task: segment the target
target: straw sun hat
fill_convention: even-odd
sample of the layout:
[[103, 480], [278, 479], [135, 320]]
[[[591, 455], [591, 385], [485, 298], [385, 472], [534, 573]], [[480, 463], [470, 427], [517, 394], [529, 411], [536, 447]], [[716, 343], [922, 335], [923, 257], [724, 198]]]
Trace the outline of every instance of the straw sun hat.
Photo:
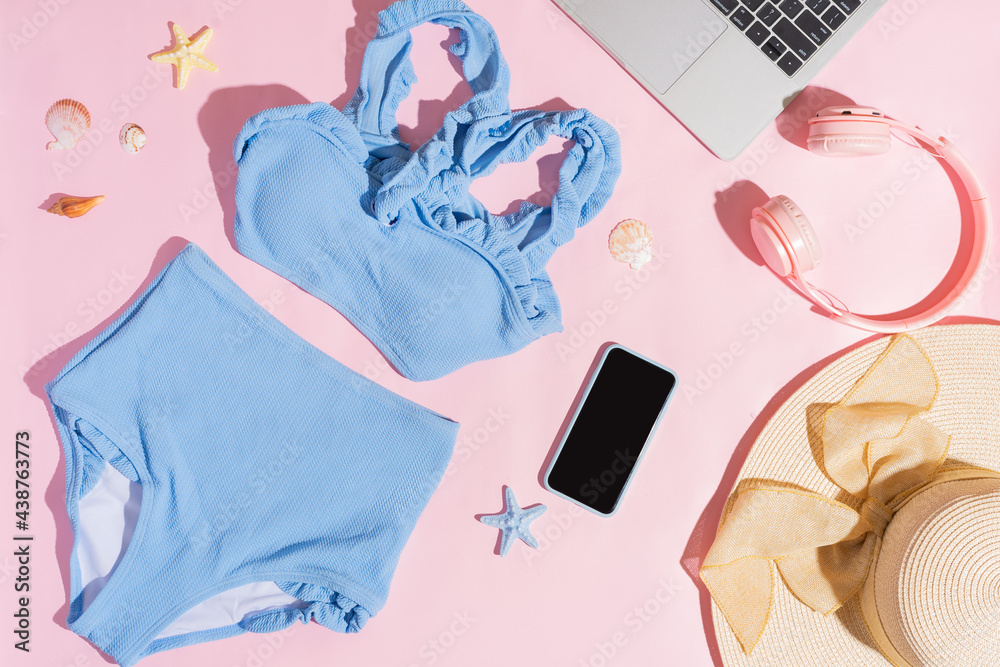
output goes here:
[[1000, 665], [1000, 325], [938, 326], [874, 341], [837, 359], [795, 393], [770, 420], [752, 448], [723, 513], [716, 539], [700, 572], [712, 596], [713, 617], [721, 656], [725, 666], [922, 666]]

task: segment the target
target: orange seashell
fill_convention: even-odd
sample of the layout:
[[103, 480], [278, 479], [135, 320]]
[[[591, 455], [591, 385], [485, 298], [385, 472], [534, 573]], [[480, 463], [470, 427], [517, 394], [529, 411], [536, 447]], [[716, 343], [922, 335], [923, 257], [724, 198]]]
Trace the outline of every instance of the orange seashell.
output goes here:
[[85, 197], [66, 196], [61, 198], [51, 207], [47, 211], [54, 214], [74, 218], [79, 217], [85, 214], [98, 204], [104, 200], [105, 196]]
[[612, 256], [616, 261], [629, 264], [632, 269], [636, 271], [652, 259], [652, 232], [648, 225], [641, 221], [633, 219], [627, 219], [618, 223], [611, 233], [609, 239], [609, 247]]
[[88, 109], [81, 103], [71, 99], [62, 99], [51, 105], [46, 114], [45, 121], [47, 127], [54, 137], [56, 141], [49, 142], [46, 147], [49, 150], [67, 150], [73, 148], [91, 126], [91, 119]]

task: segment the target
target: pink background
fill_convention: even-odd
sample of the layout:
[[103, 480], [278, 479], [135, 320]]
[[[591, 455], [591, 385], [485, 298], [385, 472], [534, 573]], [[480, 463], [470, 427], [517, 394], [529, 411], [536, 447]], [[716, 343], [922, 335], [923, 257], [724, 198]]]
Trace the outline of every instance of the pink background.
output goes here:
[[[389, 370], [375, 348], [333, 309], [233, 251], [233, 181], [228, 172], [233, 137], [248, 115], [272, 106], [324, 99], [342, 107], [357, 84], [362, 52], [386, 0], [261, 2], [245, 0], [157, 3], [14, 0], [3, 2], [0, 54], [4, 215], [0, 217], [0, 263], [8, 306], [3, 328], [2, 431], [5, 442], [0, 560], [0, 652], [21, 666], [102, 665], [109, 659], [65, 628], [70, 540], [63, 501], [63, 459], [41, 386], [97, 331], [107, 324], [188, 240], [197, 242], [238, 284], [296, 332], [354, 370], [463, 424], [452, 467], [406, 546], [386, 608], [357, 636], [337, 635], [313, 623], [270, 636], [248, 635], [154, 655], [143, 665], [568, 665], [713, 665], [713, 641], [705, 591], [691, 578], [714, 533], [723, 501], [753, 439], [783, 399], [837, 352], [872, 337], [821, 317], [760, 265], [745, 226], [749, 211], [771, 194], [791, 193], [816, 225], [828, 260], [812, 277], [859, 312], [882, 312], [907, 306], [929, 293], [947, 272], [960, 239], [959, 206], [945, 172], [913, 149], [900, 145], [887, 156], [849, 162], [816, 159], [804, 150], [805, 120], [815, 109], [850, 98], [954, 139], [978, 170], [989, 192], [1000, 189], [1000, 126], [994, 120], [1000, 8], [992, 2], [892, 0], [783, 116], [733, 164], [715, 159], [549, 0], [470, 1], [495, 26], [512, 72], [513, 107], [586, 107], [613, 124], [621, 134], [624, 169], [613, 199], [602, 213], [555, 256], [549, 268], [563, 304], [565, 331], [538, 341], [512, 357], [479, 363], [437, 381], [415, 384]], [[610, 520], [586, 514], [540, 487], [540, 472], [599, 349], [607, 340], [627, 345], [677, 370], [682, 383], [618, 513]], [[440, 46], [451, 37], [444, 27], [418, 29], [414, 59], [420, 81], [400, 113], [405, 139], [422, 143], [470, 92]], [[12, 650], [13, 434], [24, 429], [32, 434], [32, 654]], [[509, 211], [522, 198], [548, 200], [563, 143], [553, 140], [532, 164], [504, 167], [473, 190], [493, 211]], [[536, 553], [519, 542], [504, 560], [494, 554], [498, 532], [476, 522], [473, 515], [501, 511], [503, 485], [511, 485], [522, 505], [546, 503], [549, 511], [532, 526], [542, 545]], [[172, 70], [146, 58], [171, 44], [171, 20], [192, 34], [206, 24], [216, 30], [205, 54], [220, 66], [217, 73], [194, 70], [184, 91], [172, 88]], [[74, 153], [47, 152], [43, 116], [50, 103], [67, 96], [87, 104], [95, 126]], [[608, 258], [607, 235], [617, 220], [640, 217], [655, 229], [657, 259], [639, 274]], [[999, 247], [983, 279], [952, 321], [1000, 317]], [[43, 211], [61, 193], [108, 196], [104, 203], [81, 219], [58, 218]], [[150, 143], [135, 157], [117, 147], [117, 130], [127, 120], [144, 126]]]

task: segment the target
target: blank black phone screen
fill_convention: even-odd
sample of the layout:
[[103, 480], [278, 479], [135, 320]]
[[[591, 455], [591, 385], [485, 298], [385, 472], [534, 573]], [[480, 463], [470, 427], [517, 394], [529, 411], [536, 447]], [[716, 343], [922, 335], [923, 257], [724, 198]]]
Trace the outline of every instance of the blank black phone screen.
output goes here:
[[550, 468], [547, 479], [549, 487], [603, 514], [612, 513], [640, 455], [676, 383], [673, 373], [616, 346], [609, 351], [565, 436], [562, 448]]

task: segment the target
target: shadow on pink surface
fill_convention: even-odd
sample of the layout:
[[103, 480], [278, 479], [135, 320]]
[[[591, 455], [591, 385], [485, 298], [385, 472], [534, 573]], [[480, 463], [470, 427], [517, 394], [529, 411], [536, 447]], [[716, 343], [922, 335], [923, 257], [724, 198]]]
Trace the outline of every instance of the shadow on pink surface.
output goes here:
[[418, 110], [417, 121], [411, 128], [400, 123], [399, 128], [400, 137], [414, 148], [421, 146], [434, 136], [441, 124], [445, 115], [459, 107], [472, 97], [472, 90], [464, 76], [461, 60], [451, 52], [450, 47], [460, 42], [460, 31], [456, 29], [449, 29], [447, 38], [438, 44], [446, 55], [448, 64], [457, 76], [458, 80], [450, 94], [442, 100], [420, 100]]
[[[558, 152], [542, 156], [535, 161], [538, 172], [538, 190], [525, 197], [516, 197], [500, 210], [491, 212], [499, 216], [507, 215], [519, 211], [523, 203], [530, 203], [542, 206], [550, 205], [553, 197], [559, 188], [559, 171], [570, 150], [575, 143], [572, 139], [568, 139], [563, 141]], [[568, 103], [558, 97], [541, 104], [529, 107], [529, 109], [544, 111], [560, 111], [573, 109]]]
[[807, 141], [809, 130], [808, 120], [813, 117], [823, 108], [834, 106], [853, 106], [858, 103], [843, 94], [824, 87], [810, 85], [805, 88], [779, 115], [775, 120], [776, 127], [780, 135], [788, 142], [808, 152]]
[[74, 196], [64, 192], [56, 192], [45, 199], [38, 207], [39, 210], [49, 211], [47, 210], [57, 203], [59, 199], [69, 196]]
[[[161, 245], [154, 258], [146, 276], [136, 290], [110, 315], [87, 332], [58, 348], [33, 364], [23, 378], [31, 393], [40, 399], [45, 405], [53, 434], [57, 432], [56, 421], [44, 389], [45, 383], [53, 379], [78, 351], [84, 347], [91, 339], [117, 319], [148, 286], [160, 272], [189, 242], [185, 239], [174, 235]], [[67, 628], [66, 619], [69, 609], [70, 582], [69, 559], [73, 544], [73, 532], [66, 510], [65, 485], [65, 456], [61, 445], [56, 471], [46, 488], [43, 498], [55, 521], [56, 535], [54, 549], [66, 595], [66, 601], [56, 612], [52, 619], [60, 627]], [[94, 647], [107, 662], [114, 664], [115, 660]]]
[[198, 123], [204, 140], [209, 149], [209, 164], [215, 188], [223, 213], [223, 222], [227, 238], [235, 251], [236, 247], [234, 231], [236, 174], [237, 170], [233, 155], [233, 142], [247, 119], [257, 113], [273, 107], [303, 104], [309, 102], [302, 95], [283, 85], [270, 83], [270, 85], [227, 88], [213, 91], [199, 112]]
[[[789, 398], [824, 368], [844, 355], [882, 337], [881, 335], [872, 335], [861, 340], [816, 362], [799, 373], [773, 396], [757, 416], [737, 445], [714, 495], [701, 514], [685, 547], [680, 564], [692, 579], [699, 591], [702, 618], [706, 639], [714, 664], [718, 667], [724, 667], [718, 646], [712, 614], [711, 596], [699, 576], [699, 570], [715, 538], [716, 531], [724, 509], [753, 444], [761, 434], [768, 422]], [[1000, 323], [986, 318], [963, 316], [955, 316], [943, 319], [939, 324], [987, 324], [996, 325]]]
[[[459, 79], [451, 93], [444, 100], [421, 100], [416, 124], [411, 127], [403, 125], [399, 127], [401, 137], [413, 147], [421, 145], [434, 135], [441, 125], [441, 121], [446, 113], [459, 107], [472, 96], [472, 90], [464, 78], [461, 60], [448, 49], [460, 41], [460, 30], [450, 28], [447, 38], [439, 43], [446, 55], [448, 63]], [[363, 59], [368, 43], [376, 34], [378, 23], [378, 12], [392, 3], [382, 0], [355, 0], [354, 5], [356, 12], [355, 24], [347, 29], [345, 37], [346, 51], [344, 59], [346, 90], [330, 103], [340, 110], [350, 101], [359, 85]]]
[[734, 183], [727, 189], [716, 193], [715, 210], [719, 223], [734, 245], [751, 261], [764, 268], [764, 262], [752, 239], [749, 222], [752, 210], [766, 203], [770, 197], [759, 186], [747, 180], [742, 180]]
[[[765, 265], [751, 237], [749, 221], [753, 209], [766, 203], [771, 196], [750, 180], [745, 178], [735, 181], [726, 188], [716, 192], [715, 211], [721, 226], [735, 246], [749, 259], [760, 267]], [[820, 109], [830, 106], [855, 104], [849, 97], [828, 89], [809, 85], [794, 99], [776, 119], [775, 124], [780, 135], [788, 142], [806, 151], [809, 128], [809, 119], [815, 116]], [[759, 158], [751, 156], [749, 160], [757, 160], [748, 165], [757, 169], [764, 165], [770, 154], [765, 149]], [[737, 173], [749, 176], [749, 168]], [[747, 153], [754, 153], [752, 146]]]
[[[766, 203], [771, 196], [749, 179], [737, 180], [723, 190], [716, 192], [715, 210], [720, 224], [733, 243], [746, 257], [759, 266], [766, 266], [752, 239], [749, 223], [753, 209]], [[806, 151], [809, 128], [808, 120], [823, 108], [836, 105], [853, 105], [853, 101], [844, 95], [828, 89], [809, 85], [794, 99], [776, 119], [775, 124], [780, 135], [788, 142]], [[756, 166], [760, 167], [767, 158], [767, 152]]]
[[390, 5], [392, 0], [354, 0], [353, 5], [356, 11], [355, 24], [347, 28], [345, 35], [345, 49], [344, 58], [346, 90], [330, 103], [335, 107], [341, 110], [352, 97], [360, 82], [360, 73], [364, 55], [368, 44], [377, 32], [378, 22], [378, 13]]

